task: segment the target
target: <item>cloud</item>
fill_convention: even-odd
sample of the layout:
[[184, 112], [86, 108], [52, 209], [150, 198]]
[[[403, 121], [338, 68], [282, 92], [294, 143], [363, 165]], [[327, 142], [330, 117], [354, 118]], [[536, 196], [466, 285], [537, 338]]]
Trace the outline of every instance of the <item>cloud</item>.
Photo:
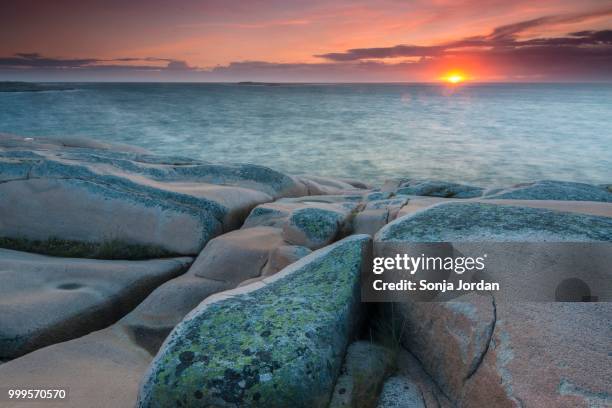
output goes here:
[[[185, 61], [153, 57], [138, 58], [134, 57], [125, 57], [110, 59], [88, 58], [59, 58], [45, 57], [38, 53], [17, 53], [12, 56], [6, 57], [0, 57], [0, 69], [55, 69], [59, 70], [66, 69], [116, 70], [138, 70], [136, 71], [151, 70], [156, 71], [160, 70], [187, 71], [198, 70], [199, 68], [189, 66]], [[156, 63], [156, 62], [164, 64], [144, 64], [142, 63]]]
[[612, 29], [574, 31], [564, 35], [544, 37], [532, 34], [540, 28], [585, 21], [591, 18], [612, 15], [612, 9], [588, 13], [546, 16], [496, 27], [487, 34], [431, 45], [399, 45], [388, 47], [356, 48], [319, 55], [322, 61], [315, 63], [279, 63], [272, 61], [237, 61], [207, 69], [190, 65], [185, 61], [170, 58], [125, 56], [110, 59], [94, 58], [56, 58], [30, 52], [22, 52], [6, 57], [0, 57], [0, 73], [6, 78], [37, 80], [44, 78], [55, 80], [84, 80], [217, 81], [315, 82], [357, 82], [432, 81], [450, 68], [457, 67], [473, 73], [476, 80], [524, 80], [528, 78], [551, 80], [612, 80]]
[[464, 52], [464, 48], [480, 48], [480, 52], [489, 52], [493, 49], [519, 49], [523, 47], [556, 47], [557, 51], [562, 53], [566, 50], [557, 47], [568, 47], [591, 46], [608, 47], [611, 43], [612, 30], [590, 31], [584, 31], [572, 33], [565, 37], [545, 38], [540, 38], [525, 40], [519, 40], [517, 36], [532, 28], [556, 24], [580, 22], [590, 18], [612, 15], [612, 8], [595, 12], [557, 16], [547, 16], [511, 24], [497, 27], [489, 35], [468, 37], [460, 40], [432, 46], [406, 45], [398, 45], [390, 47], [364, 48], [356, 48], [341, 52], [321, 54], [315, 56], [326, 60], [340, 62], [405, 57], [439, 57]]

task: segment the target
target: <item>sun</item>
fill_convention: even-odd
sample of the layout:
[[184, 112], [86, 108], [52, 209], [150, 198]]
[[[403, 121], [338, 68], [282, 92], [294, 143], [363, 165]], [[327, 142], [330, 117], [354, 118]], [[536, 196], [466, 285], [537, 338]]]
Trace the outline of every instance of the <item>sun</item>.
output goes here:
[[441, 78], [442, 80], [452, 84], [458, 84], [465, 81], [466, 80], [466, 76], [462, 73], [457, 71], [451, 71], [453, 72], [449, 72], [446, 74]]

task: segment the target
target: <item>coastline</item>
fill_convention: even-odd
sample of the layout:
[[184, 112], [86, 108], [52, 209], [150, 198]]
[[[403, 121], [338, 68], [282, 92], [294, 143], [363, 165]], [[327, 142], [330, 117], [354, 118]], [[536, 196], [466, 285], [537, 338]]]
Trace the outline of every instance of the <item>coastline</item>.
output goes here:
[[[0, 268], [4, 282], [0, 342], [0, 382], [9, 386], [44, 387], [52, 377], [58, 386], [70, 387], [69, 407], [93, 401], [119, 406], [152, 407], [186, 399], [191, 404], [287, 405], [290, 401], [309, 406], [342, 406], [348, 401], [377, 401], [388, 389], [417, 389], [418, 402], [441, 401], [441, 405], [545, 400], [547, 404], [607, 403], [605, 376], [591, 377], [592, 370], [606, 372], [605, 359], [600, 358], [608, 339], [602, 318], [610, 312], [609, 302], [568, 303], [568, 299], [585, 293], [565, 292], [564, 282], [549, 282], [560, 294], [556, 302], [510, 302], [497, 296], [489, 281], [462, 280], [471, 290], [445, 302], [360, 302], [364, 276], [372, 276], [372, 256], [394, 257], [411, 246], [429, 243], [496, 241], [522, 244], [555, 242], [612, 243], [612, 195], [611, 186], [546, 180], [492, 189], [459, 183], [399, 178], [374, 187], [362, 181], [291, 175], [258, 165], [212, 163], [193, 159], [157, 156], [143, 150], [86, 140], [29, 138], [0, 135], [0, 235], [12, 248], [0, 249]], [[558, 384], [583, 384], [585, 395], [559, 391]], [[590, 350], [585, 352], [575, 334], [589, 327]], [[437, 280], [431, 290], [458, 292], [451, 281]], [[396, 361], [407, 361], [411, 354], [416, 372]], [[564, 368], [547, 372], [550, 358]], [[508, 372], [512, 373], [512, 390], [503, 385]], [[589, 294], [599, 288], [584, 278]], [[172, 378], [173, 387], [166, 387], [160, 378]], [[503, 359], [506, 347], [513, 349], [513, 357]], [[561, 331], [554, 321], [569, 322]], [[406, 328], [396, 332], [397, 318]], [[531, 367], [521, 363], [531, 355]], [[365, 375], [375, 386], [359, 380]]]

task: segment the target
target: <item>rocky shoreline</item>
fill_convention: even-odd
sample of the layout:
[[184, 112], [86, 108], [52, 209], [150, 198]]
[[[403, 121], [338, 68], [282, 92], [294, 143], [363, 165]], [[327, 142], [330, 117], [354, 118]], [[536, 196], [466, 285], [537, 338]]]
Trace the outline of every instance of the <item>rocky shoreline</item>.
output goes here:
[[612, 406], [609, 351], [610, 303], [518, 303], [470, 293], [459, 300], [441, 303], [360, 303], [360, 275], [371, 266], [370, 257], [384, 254], [391, 244], [477, 240], [527, 242], [612, 242], [612, 186], [546, 180], [493, 189], [436, 181], [396, 179], [377, 187], [360, 181], [289, 175], [258, 165], [209, 163], [182, 157], [159, 157], [137, 148], [84, 140], [35, 139], [0, 134], [0, 280], [0, 378], [2, 386], [70, 387], [69, 401], [48, 406], [98, 407], [241, 406], [393, 407], [512, 406]]

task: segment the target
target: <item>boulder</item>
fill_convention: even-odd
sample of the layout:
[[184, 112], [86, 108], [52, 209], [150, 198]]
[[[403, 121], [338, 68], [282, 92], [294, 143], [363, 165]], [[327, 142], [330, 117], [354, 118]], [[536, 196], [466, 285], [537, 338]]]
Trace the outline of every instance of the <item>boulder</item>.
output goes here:
[[407, 377], [399, 376], [393, 376], [385, 381], [382, 392], [379, 399], [377, 407], [380, 408], [425, 408], [426, 406], [421, 393], [419, 387]]
[[262, 276], [270, 276], [285, 268], [287, 266], [310, 254], [312, 251], [306, 247], [293, 245], [282, 245], [271, 251], [267, 262], [262, 272]]
[[342, 228], [342, 225], [347, 216], [346, 212], [335, 211], [323, 208], [309, 207], [305, 207], [293, 211], [283, 229], [283, 238], [288, 242], [295, 245], [305, 246], [311, 249], [317, 249], [332, 243], [338, 236]]
[[352, 343], [348, 348], [340, 376], [337, 381], [329, 408], [354, 407], [360, 407], [364, 408], [375, 407], [383, 383], [394, 367], [394, 355], [391, 350], [381, 345], [362, 340]]
[[58, 258], [0, 249], [0, 340], [0, 359], [11, 359], [50, 344], [68, 340], [105, 327], [119, 319], [137, 305], [156, 287], [183, 272], [191, 262], [192, 258], [181, 258], [140, 261], [114, 261]]
[[394, 220], [403, 206], [407, 204], [409, 200], [407, 196], [398, 196], [388, 199], [375, 199], [367, 201], [362, 209], [355, 216], [353, 220], [353, 233], [365, 233], [373, 236], [377, 231], [389, 222]]
[[260, 227], [273, 227], [282, 228], [289, 216], [292, 210], [301, 207], [301, 204], [294, 204], [275, 202], [269, 203], [259, 205], [252, 210], [243, 224], [242, 228]]
[[459, 299], [446, 302], [415, 302], [397, 303], [395, 308], [404, 329], [401, 339], [402, 345], [412, 352], [422, 364], [424, 369], [432, 376], [445, 395], [455, 396], [454, 401], [461, 393], [465, 382], [477, 369], [487, 349], [495, 323], [495, 306], [492, 297], [473, 294], [468, 294]]
[[485, 198], [506, 199], [535, 200], [583, 201], [608, 202], [612, 202], [612, 192], [604, 186], [600, 186], [583, 183], [547, 180], [530, 183], [519, 184], [509, 188], [487, 194]]
[[360, 235], [350, 237], [311, 254], [271, 277], [245, 287], [211, 297], [197, 307], [174, 329], [155, 358], [143, 380], [138, 405], [142, 407], [186, 405], [191, 406], [229, 406], [244, 405], [274, 407], [289, 406], [327, 406], [335, 380], [340, 370], [344, 353], [359, 321], [359, 279], [362, 268], [368, 267], [367, 254], [370, 238]]
[[400, 218], [384, 227], [376, 236], [378, 242], [401, 242], [405, 243], [440, 242], [526, 242], [567, 242], [612, 241], [612, 218], [555, 211], [544, 209], [470, 202], [450, 202], [432, 206], [422, 211]]
[[422, 196], [440, 197], [447, 198], [473, 198], [481, 196], [484, 190], [483, 188], [455, 183], [440, 181], [402, 181], [396, 188], [396, 193], [400, 194]]
[[[416, 356], [426, 371], [453, 404], [468, 407], [495, 406], [604, 406], [611, 403], [610, 388], [605, 371], [609, 369], [606, 362], [609, 340], [607, 318], [612, 310], [607, 303], [558, 303], [517, 301], [498, 292], [487, 294], [470, 293], [446, 302], [434, 303], [407, 302], [396, 305], [407, 329], [401, 343]], [[432, 206], [399, 219], [383, 228], [375, 237], [375, 256], [389, 255], [390, 248], [405, 248], [421, 242], [449, 242], [459, 246], [473, 242], [514, 242], [527, 249], [540, 243], [589, 243], [586, 248], [612, 241], [612, 218], [544, 209], [472, 202], [466, 203], [451, 202]], [[528, 281], [528, 276], [521, 275], [522, 271], [501, 268], [500, 282]], [[508, 254], [530, 262], [517, 253]], [[498, 273], [487, 267], [487, 272]]]
[[94, 258], [98, 252], [94, 249], [110, 242], [117, 242], [114, 248], [138, 247], [165, 256], [173, 254], [189, 255], [198, 253], [209, 239], [226, 231], [239, 227], [253, 207], [278, 197], [302, 195], [307, 192], [303, 184], [291, 177], [261, 166], [247, 165], [221, 165], [174, 157], [162, 157], [132, 152], [111, 150], [85, 144], [87, 147], [22, 140], [0, 136], [0, 212], [5, 216], [0, 219], [0, 235], [3, 245], [26, 250], [31, 242], [36, 242], [36, 248], [45, 251], [45, 247], [57, 247], [56, 242], [64, 242], [63, 247], [81, 246], [94, 248], [89, 255]]
[[242, 281], [260, 276], [267, 263], [271, 252], [284, 244], [281, 229], [268, 227], [256, 227], [237, 230], [222, 235], [210, 241], [197, 258], [191, 269], [196, 276], [219, 281], [224, 281], [236, 286]]

